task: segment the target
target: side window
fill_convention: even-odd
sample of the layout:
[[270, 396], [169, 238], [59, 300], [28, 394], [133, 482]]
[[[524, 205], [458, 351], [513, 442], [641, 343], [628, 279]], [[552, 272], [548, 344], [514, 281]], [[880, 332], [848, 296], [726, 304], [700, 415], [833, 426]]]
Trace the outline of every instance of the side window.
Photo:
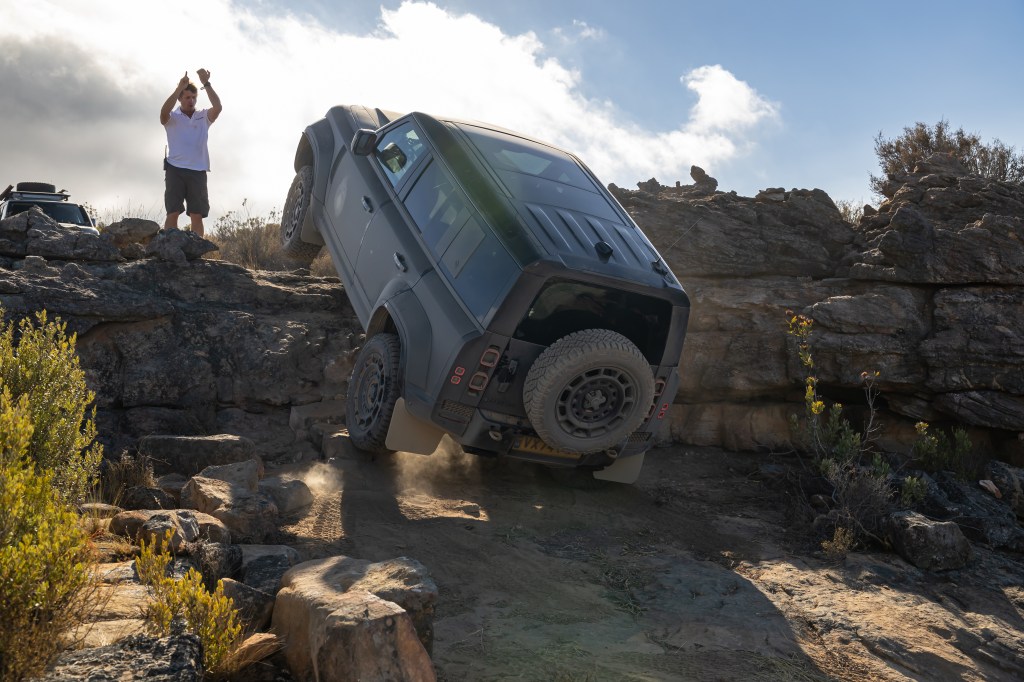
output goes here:
[[439, 163], [431, 162], [423, 171], [406, 197], [405, 206], [422, 233], [422, 237], [438, 262], [442, 271], [470, 310], [483, 322], [491, 313], [498, 296], [504, 292], [517, 271], [515, 262], [486, 224], [482, 221], [464, 195]]
[[457, 190], [451, 178], [443, 171], [438, 163], [432, 162], [418, 178], [415, 185], [405, 200], [406, 207], [419, 228], [426, 243], [435, 256], [440, 256], [454, 238], [455, 234], [470, 216], [470, 210], [461, 191]]
[[376, 148], [376, 157], [389, 180], [393, 186], [397, 186], [405, 174], [425, 152], [425, 147], [420, 137], [410, 121], [392, 130], [382, 137]]

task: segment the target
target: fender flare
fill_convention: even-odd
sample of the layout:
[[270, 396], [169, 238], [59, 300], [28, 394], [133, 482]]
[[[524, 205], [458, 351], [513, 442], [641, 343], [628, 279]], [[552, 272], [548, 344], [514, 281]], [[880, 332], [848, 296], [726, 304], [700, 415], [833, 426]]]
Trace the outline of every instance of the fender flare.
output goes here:
[[407, 283], [396, 280], [389, 284], [384, 290], [366, 328], [367, 338], [378, 333], [392, 330], [398, 334], [403, 349], [416, 348], [416, 358], [412, 360], [409, 353], [402, 352], [401, 372], [405, 386], [412, 389], [411, 393], [403, 390], [407, 403], [411, 403], [412, 411], [416, 412], [415, 406], [417, 402], [415, 395], [425, 393], [428, 385], [431, 330], [430, 319], [412, 289], [407, 287]]

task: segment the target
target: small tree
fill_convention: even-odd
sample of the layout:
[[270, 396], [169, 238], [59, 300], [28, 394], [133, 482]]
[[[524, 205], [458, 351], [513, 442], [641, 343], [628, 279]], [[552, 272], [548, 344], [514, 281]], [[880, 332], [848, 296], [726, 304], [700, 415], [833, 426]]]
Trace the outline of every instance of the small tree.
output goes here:
[[901, 135], [891, 139], [884, 138], [881, 131], [875, 138], [875, 152], [878, 157], [882, 172], [881, 176], [870, 175], [871, 190], [882, 197], [888, 175], [896, 176], [912, 172], [915, 165], [933, 153], [950, 153], [973, 173], [992, 180], [1019, 183], [1024, 182], [1024, 154], [1016, 154], [1015, 148], [995, 139], [990, 143], [984, 143], [977, 134], [964, 132], [963, 127], [953, 131], [948, 121], [942, 119], [932, 127], [919, 121], [912, 127], [905, 127]]
[[34, 439], [29, 395], [24, 395], [15, 403], [5, 386], [0, 394], [0, 680], [20, 681], [42, 672], [63, 648], [69, 630], [81, 622], [87, 613], [92, 584], [90, 547], [87, 536], [78, 523], [78, 516], [62, 498], [53, 494], [54, 474], [50, 469], [37, 467], [26, 455]]
[[40, 468], [52, 471], [54, 489], [66, 501], [72, 503], [82, 502], [96, 479], [102, 455], [102, 446], [96, 442], [95, 407], [89, 410], [95, 396], [88, 388], [75, 351], [76, 335], [67, 335], [65, 323], [49, 321], [45, 310], [36, 314], [35, 319], [25, 318], [16, 325], [12, 322], [2, 323], [4, 310], [0, 307], [0, 386], [9, 391], [12, 402], [17, 404], [24, 396], [32, 427], [27, 456]]

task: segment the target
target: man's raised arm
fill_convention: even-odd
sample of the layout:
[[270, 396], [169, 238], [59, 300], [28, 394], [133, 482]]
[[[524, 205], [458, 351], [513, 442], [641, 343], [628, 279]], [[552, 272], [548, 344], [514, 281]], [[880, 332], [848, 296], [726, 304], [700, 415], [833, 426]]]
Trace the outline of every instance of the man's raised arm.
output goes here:
[[204, 89], [212, 105], [207, 115], [208, 122], [212, 124], [219, 116], [222, 110], [221, 100], [210, 82], [210, 71], [201, 68], [197, 72]]
[[174, 93], [169, 96], [162, 106], [160, 112], [160, 119], [161, 125], [166, 125], [170, 117], [170, 114], [175, 104], [179, 99], [185, 87], [190, 83], [186, 72], [180, 81]]

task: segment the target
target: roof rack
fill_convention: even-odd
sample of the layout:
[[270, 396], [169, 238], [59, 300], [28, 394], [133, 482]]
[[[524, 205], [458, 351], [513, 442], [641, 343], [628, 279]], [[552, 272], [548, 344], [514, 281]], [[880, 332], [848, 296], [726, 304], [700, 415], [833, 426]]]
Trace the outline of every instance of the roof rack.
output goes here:
[[9, 185], [3, 192], [0, 192], [0, 201], [5, 200], [38, 200], [67, 201], [71, 195], [65, 190], [57, 192], [29, 191], [19, 191], [15, 190], [13, 185]]

